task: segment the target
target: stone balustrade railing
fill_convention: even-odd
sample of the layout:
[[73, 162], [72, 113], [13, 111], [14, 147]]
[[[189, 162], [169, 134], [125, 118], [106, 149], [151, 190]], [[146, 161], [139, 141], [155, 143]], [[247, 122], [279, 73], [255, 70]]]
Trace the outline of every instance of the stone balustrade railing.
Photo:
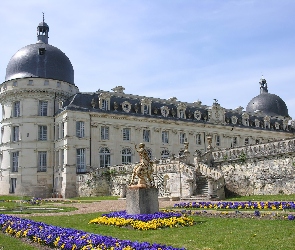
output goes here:
[[205, 164], [201, 162], [198, 162], [197, 164], [197, 168], [201, 174], [208, 178], [211, 178], [217, 181], [218, 180], [222, 178], [223, 176], [224, 175], [220, 172], [214, 169], [209, 167]]
[[295, 138], [287, 139], [287, 140], [271, 142], [254, 145], [245, 146], [228, 149], [213, 151], [212, 154], [214, 161], [215, 162], [230, 161], [241, 160], [243, 161], [250, 158], [259, 158], [269, 156], [274, 156], [282, 154], [291, 153], [295, 153]]

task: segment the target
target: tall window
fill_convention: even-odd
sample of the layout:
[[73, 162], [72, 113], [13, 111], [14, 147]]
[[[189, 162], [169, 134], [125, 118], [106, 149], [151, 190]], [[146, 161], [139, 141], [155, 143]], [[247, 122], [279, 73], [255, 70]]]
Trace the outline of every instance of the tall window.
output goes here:
[[18, 151], [16, 152], [12, 152], [12, 172], [18, 172], [19, 162], [19, 153]]
[[102, 99], [101, 102], [101, 109], [104, 110], [108, 110], [108, 100], [106, 99]]
[[123, 136], [123, 140], [126, 141], [130, 141], [131, 139], [131, 129], [129, 128], [123, 128], [123, 132], [122, 130]]
[[130, 164], [131, 162], [132, 152], [130, 148], [124, 148], [122, 151], [122, 164]]
[[64, 163], [64, 149], [61, 149], [61, 154], [60, 152], [61, 156], [61, 164], [63, 167]]
[[169, 143], [169, 132], [167, 131], [162, 131], [162, 143]]
[[164, 159], [169, 158], [170, 154], [170, 152], [169, 151], [165, 149], [166, 150], [162, 150], [161, 153], [161, 159]]
[[13, 103], [13, 117], [19, 117], [20, 115], [20, 101], [17, 101]]
[[148, 130], [144, 129], [143, 132], [143, 141], [146, 142], [150, 142], [150, 130]]
[[85, 129], [84, 122], [82, 121], [77, 121], [76, 124], [76, 136], [79, 138], [83, 138], [85, 135], [84, 127]]
[[38, 127], [38, 140], [42, 141], [46, 141], [47, 139], [47, 126], [41, 125], [39, 126]]
[[184, 132], [180, 132], [179, 138], [180, 140], [180, 144], [184, 144], [184, 143], [186, 140], [186, 134]]
[[100, 149], [99, 154], [100, 163], [100, 167], [103, 168], [110, 166], [110, 152], [108, 148], [104, 147]]
[[14, 126], [12, 130], [12, 140], [15, 142], [19, 141], [19, 126]]
[[17, 178], [11, 178], [10, 181], [10, 193], [15, 193], [16, 186], [17, 182]]
[[102, 126], [101, 129], [101, 140], [109, 140], [109, 127], [107, 126]]
[[215, 142], [216, 146], [220, 146], [220, 136], [219, 135], [215, 135]]
[[197, 134], [196, 137], [196, 143], [197, 145], [201, 145], [201, 134]]
[[82, 173], [86, 172], [86, 160], [85, 149], [83, 148], [81, 148], [76, 150], [76, 169], [77, 173]]
[[61, 138], [64, 138], [64, 122], [62, 122], [61, 125]]
[[47, 152], [45, 151], [39, 151], [38, 154], [38, 171], [41, 172], [46, 172], [47, 170]]
[[48, 101], [39, 101], [39, 116], [47, 116], [47, 115], [48, 111], [47, 113], [48, 105]]
[[233, 141], [232, 145], [233, 147], [237, 146], [237, 137], [233, 137]]

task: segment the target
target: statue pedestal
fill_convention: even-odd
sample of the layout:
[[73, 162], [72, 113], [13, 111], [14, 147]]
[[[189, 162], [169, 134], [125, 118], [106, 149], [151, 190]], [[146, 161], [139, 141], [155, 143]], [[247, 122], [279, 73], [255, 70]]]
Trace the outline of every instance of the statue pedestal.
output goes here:
[[126, 200], [126, 210], [128, 214], [152, 214], [159, 211], [158, 193], [158, 189], [156, 188], [149, 188], [131, 187], [127, 187]]

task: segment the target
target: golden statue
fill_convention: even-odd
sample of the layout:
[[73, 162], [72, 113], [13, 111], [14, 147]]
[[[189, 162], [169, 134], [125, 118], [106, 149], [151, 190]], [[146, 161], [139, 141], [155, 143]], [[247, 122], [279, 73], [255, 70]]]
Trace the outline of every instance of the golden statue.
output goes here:
[[[135, 148], [138, 153], [139, 153], [140, 157], [140, 163], [134, 167], [129, 187], [136, 187], [147, 188], [154, 187], [154, 182], [152, 174], [153, 174], [153, 162], [151, 161], [147, 151], [145, 148], [145, 144], [144, 143], [140, 143], [138, 147], [135, 144]], [[134, 182], [136, 175], [138, 178], [138, 182], [136, 185]]]

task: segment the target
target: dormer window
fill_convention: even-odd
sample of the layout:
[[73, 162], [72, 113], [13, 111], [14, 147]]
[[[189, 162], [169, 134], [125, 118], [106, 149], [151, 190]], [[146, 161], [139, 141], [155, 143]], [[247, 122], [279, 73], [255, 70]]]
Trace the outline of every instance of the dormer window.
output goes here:
[[186, 119], [186, 113], [185, 115], [186, 105], [182, 103], [178, 105], [177, 110], [177, 117], [182, 119]]
[[106, 99], [102, 99], [101, 102], [101, 109], [104, 110], [108, 110], [108, 100]]
[[124, 112], [125, 111], [127, 113], [129, 113], [131, 109], [131, 105], [128, 101], [124, 101], [122, 104], [122, 108]]
[[46, 50], [44, 49], [46, 48], [39, 48], [39, 55], [44, 55]]
[[167, 117], [169, 114], [169, 108], [166, 106], [162, 106], [161, 109], [161, 113], [163, 117]]
[[18, 82], [16, 81], [13, 82], [13, 87], [17, 87], [18, 86]]
[[238, 119], [237, 118], [236, 116], [232, 116], [231, 121], [232, 119], [232, 124], [237, 124]]
[[57, 83], [57, 87], [60, 88], [61, 86], [61, 82], [58, 81]]
[[141, 113], [144, 115], [151, 115], [151, 100], [149, 98], [145, 98], [141, 100]]
[[106, 111], [110, 110], [110, 94], [106, 93], [101, 93], [99, 96], [99, 107], [101, 110], [105, 110]]
[[145, 104], [144, 106], [143, 104], [143, 114], [145, 115], [149, 114], [149, 106]]
[[30, 86], [33, 85], [33, 80], [29, 80], [28, 82], [28, 86], [29, 84]]
[[194, 113], [194, 117], [196, 120], [200, 120], [201, 118], [201, 112], [198, 110], [197, 109]]

